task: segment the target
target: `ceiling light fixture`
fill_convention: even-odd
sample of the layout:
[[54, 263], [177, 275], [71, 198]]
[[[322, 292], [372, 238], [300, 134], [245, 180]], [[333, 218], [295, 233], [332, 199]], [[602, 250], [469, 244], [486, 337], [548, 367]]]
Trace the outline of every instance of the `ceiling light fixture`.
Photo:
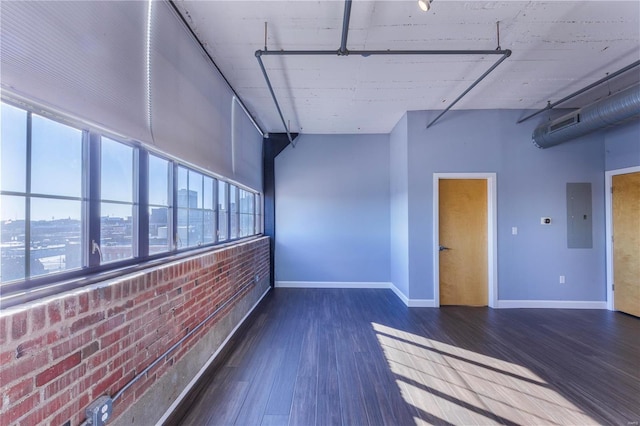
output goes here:
[[432, 0], [418, 0], [418, 4], [421, 10], [425, 12], [426, 12], [430, 9]]

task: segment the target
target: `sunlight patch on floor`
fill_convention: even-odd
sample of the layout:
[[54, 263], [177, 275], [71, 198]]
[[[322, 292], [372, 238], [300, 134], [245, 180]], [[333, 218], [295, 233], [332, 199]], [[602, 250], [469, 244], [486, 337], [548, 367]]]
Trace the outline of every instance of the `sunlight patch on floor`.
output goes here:
[[396, 375], [396, 382], [405, 401], [415, 407], [419, 415], [415, 424], [445, 423], [462, 424], [493, 424], [497, 423], [538, 424], [597, 424], [590, 417], [555, 390], [537, 375], [523, 366], [372, 322], [374, 329], [391, 371]]

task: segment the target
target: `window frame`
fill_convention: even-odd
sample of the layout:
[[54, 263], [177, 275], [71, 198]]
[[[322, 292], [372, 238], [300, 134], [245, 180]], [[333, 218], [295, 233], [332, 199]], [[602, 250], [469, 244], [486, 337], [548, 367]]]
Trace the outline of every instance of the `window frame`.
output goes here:
[[[0, 283], [0, 309], [86, 285], [90, 283], [106, 279], [111, 276], [145, 268], [150, 266], [221, 246], [231, 245], [240, 240], [261, 236], [262, 225], [257, 221], [263, 217], [258, 214], [259, 202], [263, 197], [261, 193], [135, 141], [124, 138], [75, 120], [71, 120], [21, 103], [17, 104], [3, 97], [2, 103], [26, 112], [26, 173], [25, 192], [0, 190], [0, 195], [25, 197], [25, 273], [29, 272], [29, 246], [30, 236], [28, 231], [31, 214], [30, 200], [34, 196], [45, 199], [71, 199], [81, 202], [81, 267], [35, 276], [30, 276]], [[101, 195], [101, 150], [103, 137], [133, 149], [132, 161], [133, 187], [132, 213], [133, 227], [132, 237], [133, 257], [102, 263], [100, 251], [92, 249], [94, 240], [100, 249], [101, 221], [100, 205], [103, 201]], [[82, 132], [82, 180], [80, 197], [72, 197], [30, 193], [30, 187], [32, 160], [31, 156], [32, 118], [34, 114]], [[203, 240], [201, 245], [177, 247], [178, 191], [178, 170], [179, 166], [202, 176], [202, 191], [206, 187], [205, 178], [212, 179], [212, 209], [206, 209], [203, 199]], [[149, 159], [152, 155], [168, 162], [168, 206], [162, 206], [169, 210], [167, 251], [149, 254], [149, 230], [150, 208], [158, 206], [149, 202]], [[252, 234], [240, 237], [240, 207], [238, 203], [241, 190], [254, 195], [254, 228]], [[222, 182], [226, 191], [226, 239], [220, 239], [219, 189]], [[211, 211], [213, 236], [211, 242], [204, 243], [204, 217]], [[236, 232], [232, 239], [231, 185], [236, 188]]]
[[[98, 261], [100, 265], [104, 265], [111, 264], [132, 259], [139, 259], [144, 257], [140, 254], [145, 251], [148, 256], [148, 243], [145, 250], [140, 251], [142, 245], [141, 240], [145, 240], [144, 235], [146, 228], [141, 227], [141, 216], [145, 214], [141, 210], [141, 198], [146, 199], [148, 207], [148, 185], [141, 186], [142, 182], [146, 182], [144, 174], [148, 173], [148, 160], [143, 167], [140, 152], [140, 148], [128, 143], [103, 135], [99, 135], [97, 139], [97, 145], [93, 145], [94, 151], [98, 151], [98, 166], [96, 171], [90, 173], [89, 180], [93, 179], [98, 181], [99, 189], [99, 197], [92, 193], [89, 194], [90, 199], [97, 199], [98, 203], [97, 207], [99, 211], [100, 223], [98, 227], [94, 228], [94, 236], [97, 238], [90, 238], [90, 252], [94, 252], [94, 242], [98, 243], [99, 251]], [[132, 202], [104, 198], [102, 192], [102, 168], [103, 164], [102, 159], [103, 144], [105, 138], [112, 142], [122, 145], [132, 150], [131, 166], [132, 178]], [[103, 204], [108, 204], [126, 206], [131, 206], [132, 215], [131, 248], [131, 256], [123, 259], [111, 260], [104, 259], [104, 253], [105, 247], [102, 241], [103, 234], [102, 223], [103, 213], [102, 208]], [[147, 218], [145, 223], [148, 223], [148, 212]], [[95, 234], [96, 229], [99, 232]], [[146, 239], [148, 241], [148, 235]]]
[[[139, 200], [140, 204], [140, 227], [141, 231], [139, 235], [142, 242], [139, 243], [145, 257], [150, 257], [149, 230], [151, 214], [150, 211], [152, 207], [161, 208], [166, 208], [168, 213], [167, 222], [167, 243], [166, 250], [151, 254], [151, 256], [159, 254], [171, 253], [174, 249], [174, 226], [173, 222], [175, 198], [173, 193], [174, 181], [174, 165], [175, 161], [153, 152], [144, 149], [140, 150], [141, 160], [141, 168], [145, 168], [140, 173], [140, 187], [145, 187], [147, 191], [141, 191]], [[167, 162], [167, 204], [163, 205], [150, 202], [149, 188], [151, 183], [150, 174], [150, 158], [152, 156]], [[143, 210], [146, 205], [146, 213]]]
[[[23, 198], [24, 207], [24, 278], [12, 280], [0, 284], [0, 294], [11, 290], [16, 283], [38, 281], [51, 276], [58, 277], [85, 269], [87, 264], [85, 255], [82, 249], [80, 255], [80, 266], [71, 269], [37, 275], [33, 275], [32, 266], [32, 204], [34, 200], [49, 200], [72, 201], [80, 202], [80, 232], [81, 248], [85, 243], [87, 236], [84, 225], [86, 219], [84, 206], [87, 198], [84, 175], [86, 171], [85, 157], [88, 144], [87, 140], [88, 132], [82, 129], [72, 128], [80, 133], [81, 178], [80, 192], [79, 196], [40, 193], [32, 191], [33, 149], [33, 115], [60, 125], [71, 126], [36, 112], [2, 101], [6, 104], [14, 108], [25, 111], [26, 115], [25, 120], [26, 129], [25, 136], [25, 182], [23, 191], [7, 190], [0, 189], [0, 195]], [[23, 289], [16, 285], [19, 291]]]
[[[176, 169], [176, 175], [178, 175], [174, 181], [175, 194], [176, 216], [180, 215], [179, 211], [182, 210], [186, 211], [187, 225], [187, 242], [180, 246], [177, 246], [177, 250], [188, 249], [192, 249], [196, 247], [203, 247], [212, 245], [217, 243], [218, 233], [217, 204], [217, 187], [219, 179], [184, 165], [179, 164]], [[193, 245], [190, 242], [189, 229], [191, 226], [191, 216], [192, 212], [200, 212], [202, 221], [201, 225], [202, 229], [200, 242]], [[197, 200], [195, 207], [189, 207], [189, 194], [191, 190], [191, 174], [195, 174], [200, 176], [200, 189], [202, 200]], [[177, 194], [183, 188], [179, 188], [178, 181], [180, 168], [184, 169], [187, 173], [186, 192], [187, 190], [187, 207], [179, 205], [180, 198]], [[205, 232], [206, 224], [205, 220], [207, 211], [211, 214], [212, 234], [212, 240], [205, 243], [206, 236]], [[205, 208], [205, 193], [206, 185], [205, 183], [207, 179], [211, 180], [211, 191], [210, 195], [212, 208]], [[175, 235], [176, 245], [181, 239], [179, 236], [179, 224], [175, 229]], [[201, 207], [198, 206], [198, 202], [202, 203]]]

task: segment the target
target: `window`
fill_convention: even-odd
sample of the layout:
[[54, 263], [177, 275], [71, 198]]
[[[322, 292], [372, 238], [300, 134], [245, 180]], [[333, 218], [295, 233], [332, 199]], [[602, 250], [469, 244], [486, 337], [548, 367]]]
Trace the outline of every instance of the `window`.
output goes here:
[[239, 209], [240, 237], [244, 237], [252, 235], [255, 233], [255, 198], [253, 193], [241, 189], [239, 192]]
[[228, 192], [228, 183], [222, 181], [218, 181], [218, 241], [225, 241], [229, 239], [228, 227], [229, 225], [229, 215]]
[[157, 257], [180, 250], [232, 240], [257, 234], [261, 228], [261, 217], [258, 194], [156, 154], [135, 143], [124, 143], [90, 130], [83, 130], [2, 102], [1, 107], [0, 174], [0, 290], [5, 294], [50, 284], [59, 280], [82, 277], [89, 273], [136, 264], [150, 256]]
[[1, 254], [0, 273], [2, 282], [24, 279], [80, 268], [84, 265], [82, 248], [83, 236], [82, 228], [83, 208], [83, 153], [84, 139], [82, 131], [2, 103], [2, 163], [0, 237], [1, 243], [0, 250]]
[[135, 256], [134, 236], [137, 232], [135, 225], [136, 206], [134, 202], [137, 198], [134, 189], [134, 148], [107, 138], [103, 137], [101, 143], [100, 169], [101, 173], [100, 235], [101, 261], [106, 263], [131, 258]]
[[255, 234], [259, 234], [262, 233], [262, 207], [261, 198], [259, 194], [255, 194], [255, 225], [254, 230]]
[[214, 198], [215, 194], [215, 179], [204, 175], [203, 180], [203, 210], [202, 214], [203, 218], [203, 244], [209, 244], [215, 242], [216, 233], [215, 231], [216, 225], [215, 202]]
[[172, 235], [172, 217], [170, 184], [171, 180], [171, 164], [169, 161], [154, 155], [149, 155], [148, 168], [148, 174], [149, 222], [148, 229], [149, 247], [148, 251], [150, 255], [166, 252], [171, 249]]
[[178, 216], [178, 247], [192, 247], [215, 242], [214, 179], [184, 167], [178, 167], [178, 189], [177, 194]]

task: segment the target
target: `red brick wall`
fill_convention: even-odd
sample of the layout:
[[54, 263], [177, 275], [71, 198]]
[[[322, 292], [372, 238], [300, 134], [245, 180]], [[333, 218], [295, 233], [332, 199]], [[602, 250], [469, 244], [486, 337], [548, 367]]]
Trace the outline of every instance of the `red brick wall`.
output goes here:
[[70, 420], [70, 425], [77, 425], [84, 421], [84, 410], [89, 403], [102, 395], [114, 395], [168, 349], [237, 292], [242, 292], [207, 323], [124, 392], [114, 404], [114, 418], [126, 410], [168, 370], [189, 351], [198, 340], [258, 283], [269, 279], [269, 238], [261, 238], [156, 267], [148, 271], [134, 274], [0, 312], [0, 425], [27, 425], [44, 424], [61, 425]]

